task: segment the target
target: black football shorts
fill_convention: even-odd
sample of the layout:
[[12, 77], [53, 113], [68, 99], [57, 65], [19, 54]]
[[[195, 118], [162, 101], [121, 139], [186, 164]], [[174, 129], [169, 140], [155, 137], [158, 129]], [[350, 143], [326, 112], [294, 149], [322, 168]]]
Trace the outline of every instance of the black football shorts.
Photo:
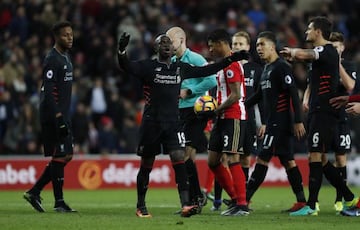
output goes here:
[[293, 143], [294, 139], [293, 135], [290, 131], [281, 129], [275, 126], [267, 125], [262, 145], [262, 149], [258, 156], [262, 160], [269, 162], [272, 157], [276, 156], [285, 161], [289, 161], [294, 159]]
[[240, 145], [240, 141], [241, 129], [240, 120], [236, 119], [217, 119], [211, 132], [209, 143], [209, 150], [214, 151], [219, 153], [238, 154], [241, 147]]
[[338, 122], [335, 116], [323, 113], [316, 113], [309, 115], [308, 128], [308, 144], [309, 152], [314, 152], [327, 153], [333, 146], [335, 133]]
[[197, 153], [207, 152], [208, 141], [205, 135], [204, 130], [207, 124], [208, 120], [204, 118], [198, 118], [194, 112], [193, 108], [192, 107], [190, 108], [184, 108], [180, 109], [180, 116], [186, 141], [186, 145], [195, 148]]
[[332, 150], [336, 153], [342, 154], [351, 152], [351, 140], [350, 127], [348, 122], [346, 121], [342, 121], [344, 122], [338, 122], [338, 124], [335, 130], [334, 134], [334, 138]]
[[155, 156], [162, 153], [165, 154], [169, 154], [169, 152], [176, 150], [185, 149], [185, 136], [182, 130], [180, 122], [163, 122], [148, 120], [144, 120], [140, 127], [140, 138], [138, 147], [137, 151], [137, 155], [146, 157], [147, 156]]

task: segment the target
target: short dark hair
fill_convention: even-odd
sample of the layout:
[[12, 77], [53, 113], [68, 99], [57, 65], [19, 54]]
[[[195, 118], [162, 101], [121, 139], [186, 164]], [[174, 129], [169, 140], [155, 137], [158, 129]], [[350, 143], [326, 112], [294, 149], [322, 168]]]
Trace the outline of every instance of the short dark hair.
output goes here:
[[331, 32], [329, 40], [332, 42], [339, 42], [344, 43], [345, 39], [344, 40], [344, 35], [342, 33], [338, 32]]
[[55, 23], [52, 28], [51, 30], [54, 36], [55, 36], [59, 35], [60, 30], [63, 28], [68, 27], [72, 27], [72, 24], [68, 21], [61, 21], [56, 23]]
[[207, 41], [218, 42], [223, 41], [229, 44], [230, 46], [231, 42], [231, 37], [229, 33], [224, 29], [217, 29], [213, 31], [208, 35]]
[[277, 40], [275, 34], [271, 31], [264, 31], [260, 33], [259, 33], [257, 37], [258, 38], [265, 38], [273, 42], [276, 47], [277, 43]]
[[309, 23], [313, 23], [314, 30], [315, 29], [320, 29], [322, 33], [323, 38], [327, 40], [329, 40], [331, 32], [332, 32], [332, 24], [327, 17], [321, 16], [317, 16], [311, 19], [310, 19]]

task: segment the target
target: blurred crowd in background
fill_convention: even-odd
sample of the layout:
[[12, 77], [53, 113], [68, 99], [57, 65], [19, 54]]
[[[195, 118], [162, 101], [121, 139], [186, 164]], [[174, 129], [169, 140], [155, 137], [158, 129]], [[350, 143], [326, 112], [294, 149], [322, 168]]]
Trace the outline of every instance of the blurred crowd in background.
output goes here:
[[[57, 20], [67, 20], [73, 23], [74, 35], [74, 44], [71, 53], [73, 60], [75, 78], [71, 111], [76, 154], [111, 154], [134, 153], [137, 145], [137, 135], [143, 104], [141, 86], [137, 80], [120, 72], [118, 68], [116, 56], [118, 36], [124, 31], [131, 33], [131, 42], [127, 50], [131, 59], [147, 58], [153, 55], [153, 38], [173, 26], [181, 26], [187, 32], [189, 48], [209, 58], [206, 40], [208, 33], [217, 28], [226, 28], [230, 34], [243, 30], [249, 32], [254, 42], [258, 33], [265, 30], [275, 31], [279, 42], [278, 46], [305, 47], [304, 36], [308, 20], [312, 16], [323, 15], [329, 17], [334, 24], [334, 29], [345, 34], [346, 42], [345, 58], [353, 61], [360, 65], [360, 31], [358, 27], [360, 23], [360, 0], [352, 0], [333, 1], [327, 0], [256, 0], [240, 1], [218, 0], [150, 0], [4, 0], [0, 0], [0, 155], [17, 154], [40, 154], [42, 150], [40, 139], [40, 129], [38, 117], [39, 89], [41, 82], [42, 62], [47, 52], [52, 48], [53, 44], [50, 28]], [[306, 85], [306, 65], [302, 63], [294, 63], [294, 71], [301, 98]], [[357, 154], [360, 150], [360, 118], [352, 118], [353, 152]], [[306, 145], [299, 143], [297, 152], [306, 153]], [[258, 61], [252, 46], [253, 59]]]

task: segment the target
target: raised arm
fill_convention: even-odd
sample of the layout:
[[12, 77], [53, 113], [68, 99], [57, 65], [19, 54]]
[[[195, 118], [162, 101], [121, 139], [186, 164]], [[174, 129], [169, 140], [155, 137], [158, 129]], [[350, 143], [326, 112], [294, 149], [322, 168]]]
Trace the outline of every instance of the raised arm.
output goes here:
[[203, 77], [214, 74], [220, 70], [232, 64], [230, 63], [250, 58], [249, 57], [249, 53], [245, 51], [234, 52], [231, 56], [225, 58], [218, 62], [204, 66], [199, 67], [195, 66], [192, 66], [186, 63], [182, 63], [181, 70], [181, 76], [185, 78], [192, 78]]
[[283, 50], [280, 51], [280, 54], [285, 58], [290, 61], [299, 60], [303, 60], [301, 61], [307, 60], [311, 61], [319, 58], [319, 54], [314, 50], [316, 49], [308, 49], [294, 48], [284, 47]]
[[137, 61], [131, 61], [129, 60], [126, 52], [126, 48], [128, 44], [130, 39], [130, 35], [128, 33], [124, 32], [121, 36], [118, 43], [118, 50], [117, 54], [118, 58], [118, 63], [121, 70], [128, 74], [136, 76], [140, 76], [143, 70], [144, 69], [137, 67], [139, 66], [139, 62]]
[[[182, 84], [182, 86], [187, 86], [184, 88], [188, 88], [183, 90], [191, 90], [191, 94], [195, 95], [202, 94], [207, 91], [213, 88], [217, 85], [216, 76], [215, 74], [201, 78], [198, 82], [197, 80], [197, 84], [186, 84], [188, 80], [185, 80]], [[189, 63], [195, 66], [204, 66], [208, 65], [208, 63], [204, 57], [199, 54], [198, 55], [190, 57], [190, 60], [186, 62]]]
[[123, 71], [128, 72], [130, 71], [130, 62], [127, 56], [126, 52], [126, 48], [128, 44], [130, 39], [130, 35], [128, 33], [124, 32], [120, 37], [118, 43], [118, 50], [117, 54], [118, 58], [118, 62], [119, 66]]

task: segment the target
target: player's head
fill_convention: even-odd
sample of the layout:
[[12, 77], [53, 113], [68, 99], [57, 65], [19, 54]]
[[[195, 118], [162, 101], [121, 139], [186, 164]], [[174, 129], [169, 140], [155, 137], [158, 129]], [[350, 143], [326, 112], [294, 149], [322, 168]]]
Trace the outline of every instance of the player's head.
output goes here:
[[169, 37], [164, 34], [160, 34], [162, 35], [157, 36], [154, 42], [154, 44], [155, 52], [159, 55], [159, 59], [166, 59], [171, 57], [174, 53], [174, 48], [171, 41]]
[[277, 42], [276, 37], [274, 33], [270, 31], [266, 31], [259, 33], [259, 35], [257, 37], [256, 46], [256, 50], [260, 58], [266, 62], [268, 62], [273, 59], [276, 58], [277, 58], [278, 55], [276, 50], [276, 46]]
[[319, 16], [312, 18], [309, 22], [308, 27], [305, 33], [306, 33], [306, 41], [314, 43], [320, 39], [322, 39], [329, 40], [330, 34], [332, 30], [332, 24], [326, 17], [320, 16]]
[[229, 51], [231, 51], [231, 37], [227, 31], [223, 29], [216, 29], [210, 33], [207, 39], [207, 42], [209, 47], [209, 51], [211, 55], [215, 58], [224, 57], [228, 55]]
[[178, 56], [181, 56], [185, 50], [186, 48], [186, 35], [183, 29], [179, 27], [173, 27], [168, 30], [167, 29], [166, 35], [169, 37], [173, 44], [174, 48], [175, 51]]
[[329, 39], [332, 43], [335, 48], [336, 48], [339, 55], [341, 56], [342, 52], [345, 50], [345, 46], [344, 42], [345, 40], [343, 34], [339, 32], [332, 32], [330, 35], [330, 39]]
[[71, 48], [73, 44], [73, 32], [71, 23], [67, 21], [61, 21], [56, 23], [55, 23], [52, 28], [52, 32], [55, 39], [55, 46], [61, 51], [65, 51]]
[[250, 50], [250, 45], [251, 41], [250, 36], [247, 32], [243, 31], [240, 31], [236, 33], [232, 36], [232, 50], [235, 51], [245, 50], [248, 51]]

